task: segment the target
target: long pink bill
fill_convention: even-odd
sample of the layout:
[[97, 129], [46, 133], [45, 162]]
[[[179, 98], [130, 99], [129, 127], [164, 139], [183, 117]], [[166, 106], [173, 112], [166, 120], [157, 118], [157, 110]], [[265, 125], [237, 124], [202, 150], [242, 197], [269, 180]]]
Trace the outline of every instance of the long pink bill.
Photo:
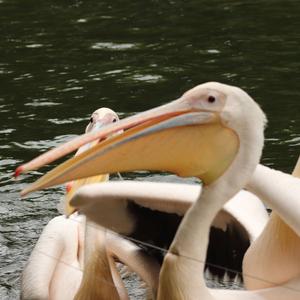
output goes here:
[[[106, 126], [99, 131], [87, 133], [80, 136], [47, 152], [20, 166], [15, 170], [14, 176], [17, 177], [22, 173], [25, 173], [29, 171], [38, 169], [43, 166], [52, 162], [72, 152], [86, 144], [91, 142], [95, 140], [99, 140], [104, 139], [108, 136], [112, 134], [121, 130], [126, 130], [133, 127], [151, 120], [161, 118], [163, 120], [190, 110], [189, 104], [188, 106], [186, 102], [181, 101], [181, 98], [170, 103], [144, 112], [125, 119], [121, 120], [120, 121]], [[169, 109], [174, 106], [174, 110]]]

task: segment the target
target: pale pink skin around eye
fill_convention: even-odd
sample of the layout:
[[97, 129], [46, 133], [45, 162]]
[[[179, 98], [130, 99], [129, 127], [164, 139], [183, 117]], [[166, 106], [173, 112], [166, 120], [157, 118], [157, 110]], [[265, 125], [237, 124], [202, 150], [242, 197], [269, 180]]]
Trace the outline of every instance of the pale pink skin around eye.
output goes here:
[[[91, 123], [90, 122], [86, 128], [85, 132], [87, 133], [87, 132], [91, 131], [91, 130], [93, 126], [96, 122], [100, 122], [104, 125], [106, 125], [110, 124], [114, 122], [119, 121], [119, 119], [117, 115], [110, 113], [108, 113], [104, 116], [98, 117], [100, 116], [96, 113], [94, 113], [91, 117], [93, 120], [93, 124]], [[116, 121], [114, 121], [115, 119]]]
[[[197, 109], [205, 109], [209, 110], [211, 109], [214, 111], [220, 111], [224, 108], [226, 100], [226, 95], [223, 93], [216, 90], [207, 89], [205, 90], [201, 89], [200, 92], [197, 88], [197, 87], [183, 94], [182, 99], [187, 102], [188, 102], [191, 107], [192, 108]], [[211, 101], [212, 97], [215, 100]]]

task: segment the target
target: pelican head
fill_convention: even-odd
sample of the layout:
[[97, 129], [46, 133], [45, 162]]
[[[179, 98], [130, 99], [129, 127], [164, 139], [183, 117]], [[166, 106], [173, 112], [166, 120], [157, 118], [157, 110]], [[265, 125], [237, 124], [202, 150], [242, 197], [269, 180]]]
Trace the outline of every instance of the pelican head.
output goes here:
[[117, 114], [112, 110], [108, 108], [104, 107], [102, 107], [93, 112], [90, 118], [89, 123], [86, 128], [85, 132], [87, 133], [93, 131], [94, 128], [97, 127], [97, 124], [101, 124], [101, 127], [107, 125], [111, 123], [114, 123], [120, 120]]
[[[122, 120], [116, 123], [108, 125], [92, 135], [87, 134], [67, 145], [56, 149], [56, 153], [65, 153], [67, 148], [77, 146], [95, 139], [100, 140], [123, 129], [124, 132], [109, 139], [102, 141], [93, 147], [60, 165], [45, 175], [22, 192], [24, 194], [79, 178], [84, 178], [96, 175], [116, 172], [142, 170], [159, 170], [171, 172], [183, 176], [192, 176], [199, 177], [206, 186], [219, 178], [230, 166], [241, 149], [250, 155], [254, 151], [261, 153], [263, 142], [263, 128], [266, 120], [264, 114], [252, 98], [245, 92], [239, 88], [215, 82], [209, 82], [197, 86], [186, 92], [178, 99], [169, 103]], [[26, 171], [41, 166], [50, 154], [45, 153], [42, 157], [20, 167], [18, 171]], [[253, 143], [251, 137], [255, 137], [255, 143]]]
[[[104, 107], [103, 107], [94, 111], [90, 117], [88, 125], [86, 126], [85, 133], [91, 133], [96, 132], [101, 128], [105, 127], [109, 124], [119, 121], [119, 118], [117, 114], [112, 110], [108, 108]], [[78, 150], [75, 155], [75, 156], [85, 151], [99, 142], [101, 141], [99, 140], [94, 140], [93, 142], [86, 144], [78, 149]], [[106, 138], [105, 136], [102, 140]]]

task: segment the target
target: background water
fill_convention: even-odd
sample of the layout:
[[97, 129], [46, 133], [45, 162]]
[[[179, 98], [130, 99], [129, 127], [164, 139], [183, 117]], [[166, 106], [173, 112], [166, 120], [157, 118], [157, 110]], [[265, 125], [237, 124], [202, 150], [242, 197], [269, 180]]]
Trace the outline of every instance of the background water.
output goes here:
[[[70, 1], [0, 0], [0, 76], [1, 80], [0, 101], [0, 256], [1, 263], [0, 278], [0, 299], [17, 299], [20, 273], [44, 224], [57, 213], [56, 204], [63, 192], [61, 187], [33, 194], [21, 202], [19, 195], [21, 188], [36, 179], [40, 172], [24, 176], [21, 181], [14, 181], [10, 176], [17, 165], [34, 157], [42, 152], [83, 132], [90, 113], [99, 107], [107, 106], [117, 111], [123, 116], [150, 108], [178, 97], [181, 93], [199, 83], [214, 80], [243, 87], [262, 106], [268, 117], [269, 123], [266, 133], [267, 139], [262, 161], [269, 166], [291, 172], [299, 154], [300, 134], [299, 105], [300, 95], [299, 81], [300, 75], [300, 6], [298, 1], [285, 0], [227, 1], [223, 0], [181, 1], [177, 0], [169, 1]], [[144, 178], [148, 179], [149, 173], [144, 173]]]

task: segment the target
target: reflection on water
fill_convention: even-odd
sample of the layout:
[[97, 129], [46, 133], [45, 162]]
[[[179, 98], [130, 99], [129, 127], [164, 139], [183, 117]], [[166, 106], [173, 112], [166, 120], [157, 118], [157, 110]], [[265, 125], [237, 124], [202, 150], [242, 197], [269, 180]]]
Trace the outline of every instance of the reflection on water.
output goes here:
[[[14, 181], [10, 176], [17, 165], [83, 132], [90, 113], [100, 106], [108, 106], [125, 116], [133, 112], [141, 111], [176, 98], [185, 90], [201, 82], [214, 80], [240, 86], [249, 92], [262, 106], [269, 118], [269, 125], [266, 132], [267, 139], [263, 159], [265, 164], [290, 172], [299, 154], [300, 128], [298, 117], [300, 92], [298, 81], [300, 73], [299, 51], [300, 47], [300, 7], [297, 0], [215, 1], [140, 1], [42, 1], [0, 0], [1, 41], [0, 72], [1, 81], [0, 106], [0, 193], [0, 255], [1, 259], [0, 282], [0, 299], [17, 299], [20, 272], [43, 226], [49, 219], [57, 214], [56, 205], [64, 191], [61, 187], [33, 194], [21, 202], [18, 194], [21, 188], [36, 178], [40, 172], [24, 176], [22, 181]], [[127, 176], [134, 178], [148, 179], [148, 173]]]

